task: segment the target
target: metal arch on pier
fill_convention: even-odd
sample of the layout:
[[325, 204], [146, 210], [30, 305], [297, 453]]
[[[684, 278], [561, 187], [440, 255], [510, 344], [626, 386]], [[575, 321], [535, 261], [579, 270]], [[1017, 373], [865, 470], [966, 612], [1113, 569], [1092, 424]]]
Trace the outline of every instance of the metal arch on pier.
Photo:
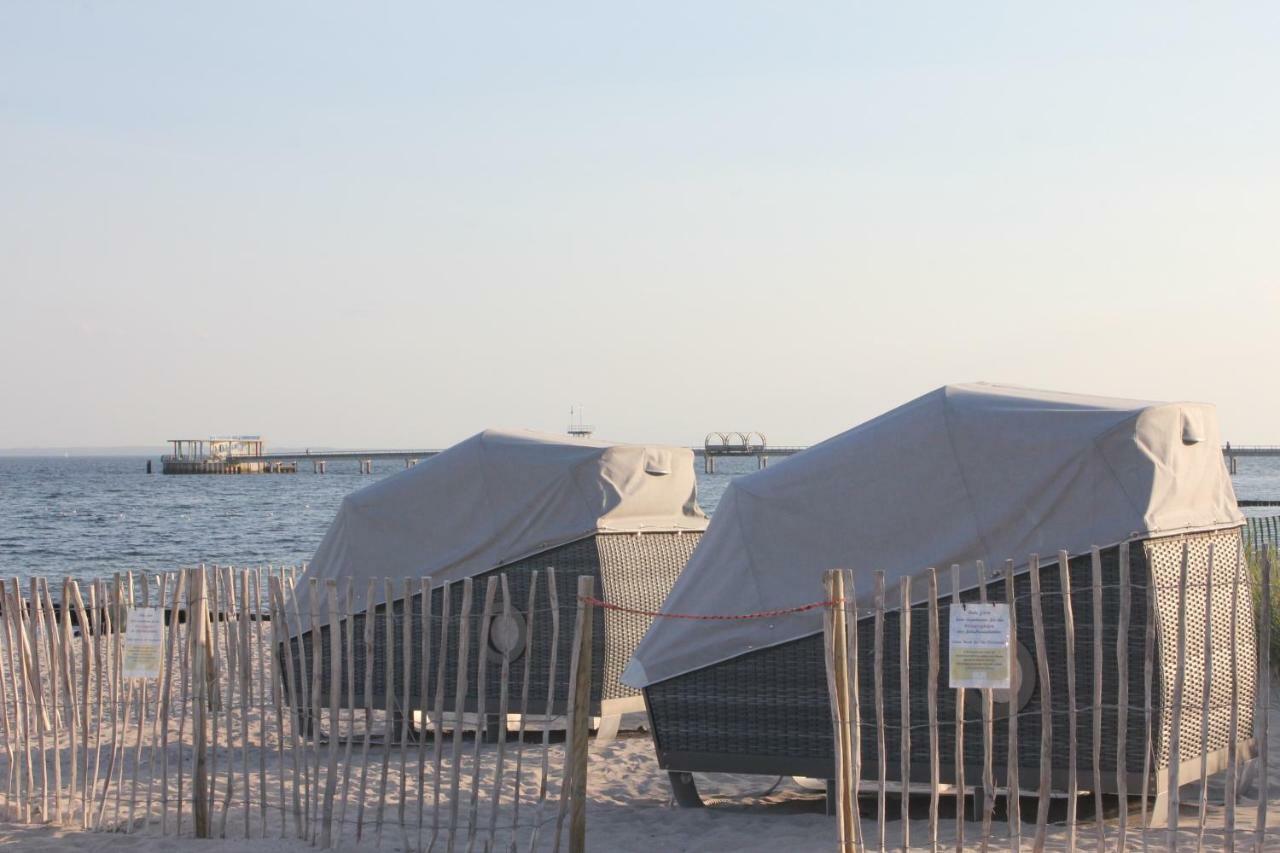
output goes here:
[[[727, 434], [720, 432], [709, 432], [704, 439], [704, 452], [708, 454], [714, 453], [726, 447], [729, 441]], [[718, 439], [718, 443], [713, 443], [713, 439]]]
[[763, 433], [756, 431], [744, 431], [721, 432], [709, 432], [704, 441], [703, 453], [707, 455], [756, 455], [768, 452], [767, 439]]
[[758, 430], [725, 432], [715, 431], [707, 433], [701, 453], [703, 457], [705, 474], [715, 474], [716, 457], [727, 456], [735, 457], [756, 456], [758, 468], [767, 468], [769, 456], [788, 456], [800, 452], [805, 447], [770, 447], [764, 433]]

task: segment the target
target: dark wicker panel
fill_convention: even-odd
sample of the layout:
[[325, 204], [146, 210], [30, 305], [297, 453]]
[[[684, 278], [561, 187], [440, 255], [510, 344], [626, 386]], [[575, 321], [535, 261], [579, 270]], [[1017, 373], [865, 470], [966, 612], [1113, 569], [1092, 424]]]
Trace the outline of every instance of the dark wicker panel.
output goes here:
[[[561, 546], [473, 578], [466, 698], [463, 710], [474, 711], [477, 705], [481, 623], [488, 578], [496, 578], [495, 613], [503, 608], [500, 576], [506, 574], [513, 607], [528, 619], [528, 592], [533, 570], [538, 570], [530, 669], [530, 713], [545, 713], [552, 654], [553, 614], [545, 569], [555, 568], [559, 625], [556, 645], [554, 713], [563, 713], [566, 698], [576, 603], [576, 579], [580, 575], [599, 577], [598, 551], [591, 537]], [[453, 711], [455, 704], [463, 583], [459, 581], [433, 589], [431, 612], [431, 661], [426, 679], [428, 690], [424, 695], [421, 656], [423, 622], [421, 593], [411, 597], [409, 626], [412, 657], [409, 668], [409, 707], [416, 709], [433, 707], [437, 688], [443, 596], [447, 588], [451, 601], [450, 625], [447, 630], [444, 681], [444, 708]], [[371, 708], [386, 709], [387, 677], [392, 678], [393, 708], [402, 708], [405, 687], [403, 582], [396, 583], [392, 615], [393, 640], [388, 668], [386, 606], [380, 605], [373, 610], [373, 656]], [[362, 638], [368, 613], [359, 613], [353, 617], [356, 707], [365, 707], [366, 656]], [[485, 672], [487, 713], [496, 712], [501, 689], [501, 657], [491, 649], [487, 650]], [[597, 612], [594, 634], [594, 704], [599, 702], [599, 679], [603, 669], [603, 616]], [[511, 661], [510, 712], [518, 713], [523, 684], [524, 654]], [[330, 670], [329, 627], [321, 627], [322, 704], [328, 705], [328, 681]], [[340, 704], [347, 705], [347, 671], [344, 667]], [[345, 651], [347, 621], [341, 619], [339, 631]], [[312, 631], [303, 635], [310, 663]], [[292, 640], [296, 667], [298, 639]]]
[[[603, 599], [628, 607], [653, 611], [660, 610], [676, 580], [692, 553], [701, 534], [688, 532], [675, 534], [617, 534], [596, 536], [600, 560], [600, 571]], [[604, 646], [603, 699], [612, 699], [639, 696], [639, 691], [618, 682], [634, 650], [652, 623], [652, 617], [611, 610], [605, 613]]]
[[646, 696], [654, 728], [655, 743], [660, 753], [666, 751], [767, 756], [829, 758], [832, 754], [832, 731], [821, 636], [793, 641], [745, 655], [647, 687]]
[[[494, 614], [503, 612], [502, 578], [505, 574], [513, 608], [523, 620], [533, 619], [533, 637], [528, 649], [509, 662], [509, 713], [520, 713], [527, 653], [530, 657], [528, 713], [546, 714], [552, 663], [552, 637], [556, 634], [552, 714], [565, 712], [575, 617], [577, 577], [590, 574], [608, 598], [649, 608], [656, 590], [669, 590], [698, 537], [690, 534], [656, 533], [636, 535], [602, 535], [573, 542], [474, 577], [465, 711], [477, 710], [481, 621], [488, 579], [497, 579]], [[636, 633], [635, 618], [598, 609], [594, 611], [592, 708], [598, 713], [601, 699], [635, 694], [615, 680], [643, 632]], [[386, 708], [387, 676], [392, 678], [393, 708], [402, 707], [406, 679], [404, 653], [405, 609], [404, 586], [397, 582], [392, 612], [393, 642], [388, 656], [385, 605], [374, 608], [373, 620], [372, 708]], [[424, 696], [421, 658], [423, 621], [420, 591], [409, 599], [410, 656], [408, 678], [410, 708], [433, 708], [437, 686], [444, 586], [432, 592], [431, 619], [431, 658]], [[455, 705], [459, 630], [463, 582], [450, 583], [451, 612], [444, 677], [444, 709], [452, 711]], [[366, 613], [357, 614], [352, 620], [356, 708], [365, 706], [366, 657], [363, 640]], [[502, 681], [502, 655], [488, 647], [484, 675], [486, 712], [493, 715], [499, 707]], [[328, 705], [331, 660], [328, 625], [320, 628], [321, 703]], [[546, 569], [555, 568], [558, 608], [552, 608]], [[538, 575], [532, 617], [529, 612], [529, 591], [534, 569]], [[339, 703], [346, 708], [348, 670], [344, 665]], [[344, 662], [348, 621], [340, 620], [339, 636]], [[310, 665], [312, 631], [302, 635]], [[291, 643], [296, 673], [299, 662], [297, 637]], [[558, 633], [553, 624], [558, 614]]]
[[[822, 638], [813, 636], [749, 654], [651, 686], [646, 690], [659, 753], [758, 756], [760, 772], [787, 772], [790, 759], [831, 760], [832, 740]], [[1125, 765], [1131, 773], [1141, 773], [1145, 745], [1143, 659], [1147, 621], [1148, 551], [1182, 547], [1180, 537], [1147, 548], [1137, 544], [1130, 549], [1131, 611], [1128, 637], [1129, 703]], [[1091, 558], [1086, 554], [1069, 561], [1075, 634], [1077, 765], [1079, 774], [1092, 774], [1094, 635]], [[1050, 678], [1053, 755], [1067, 756], [1071, 711], [1067, 692], [1064, 602], [1057, 562], [1041, 566], [1042, 604]], [[1102, 551], [1103, 600], [1101, 613], [1103, 696], [1101, 767], [1112, 777], [1116, 769], [1117, 697], [1118, 547]], [[928, 605], [912, 607], [909, 662], [912, 774], [928, 773], [929, 757], [927, 690]], [[888, 779], [897, 779], [902, 745], [899, 676], [899, 613], [885, 614], [883, 648], [885, 731]], [[875, 639], [874, 618], [858, 619], [859, 683], [864, 774], [876, 774], [877, 752], [873, 670]], [[945, 778], [954, 778], [956, 692], [947, 688], [949, 600], [938, 607], [941, 676], [938, 691], [939, 746]], [[1031, 769], [1039, 766], [1043, 685], [1037, 684], [1018, 717], [1019, 765]], [[966, 767], [982, 766], [983, 748], [979, 691], [967, 691], [964, 731]], [[1015, 613], [1018, 643], [1035, 652], [1029, 573], [1015, 577]], [[1240, 655], [1241, 737], [1247, 737], [1252, 725], [1253, 656]], [[1007, 762], [1008, 706], [997, 703], [992, 746], [997, 778], [1002, 780]], [[1153, 676], [1153, 703], [1157, 722], [1165, 703], [1166, 668], [1160, 664], [1170, 648], [1162, 633]], [[1220, 555], [1238, 541], [1237, 530], [1191, 537], [1194, 558], [1213, 540]], [[1241, 601], [1240, 646], [1252, 649], [1252, 616]], [[1215, 670], [1214, 691], [1230, 690], [1228, 665]], [[1198, 745], [1198, 710], [1191, 713], [1197, 733], [1193, 741], [1184, 722], [1184, 756]], [[1006, 600], [1003, 577], [987, 586], [990, 601]], [[1163, 739], [1158, 732], [1155, 747], [1161, 767]], [[977, 589], [962, 594], [962, 600], [978, 600]], [[1212, 740], [1211, 746], [1225, 745], [1225, 735]], [[1229, 613], [1229, 587], [1224, 583], [1225, 604]], [[1215, 591], [1215, 607], [1224, 604]]]

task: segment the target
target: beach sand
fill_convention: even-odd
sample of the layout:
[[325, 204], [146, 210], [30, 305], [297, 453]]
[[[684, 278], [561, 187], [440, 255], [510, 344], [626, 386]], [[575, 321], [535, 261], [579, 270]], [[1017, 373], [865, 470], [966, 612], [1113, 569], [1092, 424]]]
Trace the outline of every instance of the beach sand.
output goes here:
[[[822, 797], [785, 778], [772, 792], [773, 777], [700, 775], [697, 780], [707, 809], [679, 809], [670, 804], [666, 776], [657, 766], [649, 738], [637, 733], [592, 747], [588, 793], [587, 825], [589, 850], [640, 853], [659, 851], [786, 851], [790, 853], [833, 850], [836, 846], [836, 820], [826, 816]], [[136, 853], [194, 853], [205, 850], [281, 852], [316, 849], [306, 841], [279, 838], [279, 816], [269, 814], [268, 826], [273, 838], [244, 840], [242, 815], [234, 811], [228, 825], [228, 839], [211, 841], [160, 836], [156, 825], [131, 834], [0, 823], [0, 847], [27, 851], [132, 851]], [[1280, 850], [1280, 693], [1277, 689], [1271, 704], [1270, 794], [1268, 850]], [[1222, 776], [1211, 780], [1206, 839], [1207, 849], [1222, 849]], [[1238, 813], [1238, 844], [1250, 843], [1257, 813], [1257, 787], [1242, 792]], [[1199, 795], [1197, 786], [1183, 788], [1182, 843], [1195, 844]], [[1096, 840], [1093, 818], [1082, 818], [1077, 830], [1077, 847], [1093, 850]], [[391, 825], [384, 834], [381, 848], [394, 851], [407, 850], [398, 826]], [[1068, 850], [1064, 827], [1051, 828], [1048, 849]], [[374, 849], [371, 837], [356, 845], [350, 830], [334, 849]], [[912, 846], [927, 842], [927, 822], [911, 822]], [[967, 849], [978, 850], [979, 824], [966, 824]], [[992, 849], [1007, 849], [1003, 823], [997, 821]], [[1142, 849], [1136, 831], [1137, 814], [1130, 819], [1129, 849]], [[954, 838], [954, 820], [945, 820], [939, 834], [944, 843]], [[1164, 849], [1165, 836], [1163, 830], [1152, 832], [1152, 849]], [[563, 750], [554, 746], [550, 753], [554, 773], [563, 759]], [[898, 844], [898, 823], [889, 822], [887, 844]], [[1108, 822], [1108, 849], [1114, 849], [1115, 819]], [[874, 833], [874, 821], [863, 820], [864, 833]], [[1029, 837], [1024, 827], [1024, 846], [1029, 848]], [[184, 831], [190, 833], [190, 815]]]

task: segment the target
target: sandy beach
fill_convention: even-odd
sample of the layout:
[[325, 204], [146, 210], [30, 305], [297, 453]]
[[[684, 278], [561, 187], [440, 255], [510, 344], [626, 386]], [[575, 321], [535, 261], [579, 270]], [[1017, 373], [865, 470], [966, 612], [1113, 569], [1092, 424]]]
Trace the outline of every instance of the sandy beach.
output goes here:
[[[823, 796], [803, 789], [792, 780], [754, 776], [700, 775], [697, 780], [707, 808], [682, 810], [670, 804], [666, 776], [656, 765], [650, 740], [641, 733], [630, 733], [613, 741], [591, 746], [586, 832], [589, 850], [646, 853], [653, 851], [822, 851], [836, 848], [835, 818], [826, 817]], [[88, 853], [130, 850], [139, 853], [195, 853], [202, 850], [297, 852], [314, 847], [306, 841], [281, 838], [278, 813], [268, 813], [268, 838], [243, 839], [242, 812], [232, 811], [226, 840], [161, 837], [157, 826], [135, 826], [135, 832], [83, 832], [77, 828], [0, 824], [0, 845], [33, 851], [79, 850]], [[1207, 849], [1223, 848], [1222, 775], [1211, 779], [1205, 838]], [[1243, 789], [1238, 808], [1238, 845], [1251, 840], [1257, 812], [1257, 789]], [[1270, 802], [1267, 826], [1280, 828], [1280, 751], [1273, 737], [1270, 753]], [[1181, 841], [1195, 843], [1199, 797], [1198, 786], [1184, 787]], [[414, 849], [391, 822], [382, 839], [382, 848], [398, 852]], [[1093, 818], [1082, 818], [1077, 829], [1077, 847], [1093, 849], [1096, 837]], [[334, 849], [372, 849], [375, 841], [368, 836], [358, 845], [349, 830]], [[927, 846], [927, 821], [911, 822], [912, 847]], [[1050, 829], [1048, 849], [1069, 850], [1064, 826]], [[1280, 693], [1278, 689], [1272, 697], [1270, 731], [1280, 731]], [[1127, 849], [1141, 849], [1136, 812], [1131, 819]], [[979, 824], [966, 824], [967, 849], [978, 849]], [[864, 801], [864, 833], [874, 833], [872, 800]], [[549, 753], [554, 778], [563, 760], [563, 749], [554, 744]], [[940, 840], [953, 844], [955, 823], [946, 819], [940, 828]], [[899, 823], [889, 822], [886, 840], [889, 845], [900, 844]], [[1004, 824], [996, 822], [993, 849], [1005, 849]], [[1151, 832], [1151, 848], [1165, 849], [1164, 831]], [[509, 813], [505, 808], [499, 814], [499, 846], [505, 847], [506, 837], [501, 831]], [[526, 781], [522, 785], [528, 810], [537, 791]], [[1114, 849], [1116, 821], [1108, 821], [1108, 849]], [[255, 812], [252, 816], [251, 836], [262, 832]], [[1265, 849], [1280, 850], [1279, 833]], [[485, 747], [485, 762], [492, 761], [493, 746]], [[375, 749], [369, 761], [380, 764], [381, 756]], [[555, 831], [553, 819], [544, 824], [548, 833]], [[1024, 827], [1024, 844], [1029, 842], [1030, 830]], [[279, 777], [270, 777], [269, 792]], [[190, 816], [183, 833], [190, 835]], [[251, 767], [257, 754], [250, 751]]]

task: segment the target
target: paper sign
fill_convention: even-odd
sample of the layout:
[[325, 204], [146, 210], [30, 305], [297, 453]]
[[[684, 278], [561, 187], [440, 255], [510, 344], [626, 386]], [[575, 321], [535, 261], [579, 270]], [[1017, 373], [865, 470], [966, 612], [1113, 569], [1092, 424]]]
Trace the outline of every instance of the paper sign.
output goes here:
[[1009, 690], [1011, 685], [1010, 626], [1008, 605], [1003, 603], [966, 603], [950, 608], [950, 658], [949, 687], [954, 688], [984, 688]]
[[164, 618], [162, 608], [138, 607], [129, 609], [127, 616], [124, 644], [123, 667], [125, 678], [144, 678], [159, 677], [162, 655]]

